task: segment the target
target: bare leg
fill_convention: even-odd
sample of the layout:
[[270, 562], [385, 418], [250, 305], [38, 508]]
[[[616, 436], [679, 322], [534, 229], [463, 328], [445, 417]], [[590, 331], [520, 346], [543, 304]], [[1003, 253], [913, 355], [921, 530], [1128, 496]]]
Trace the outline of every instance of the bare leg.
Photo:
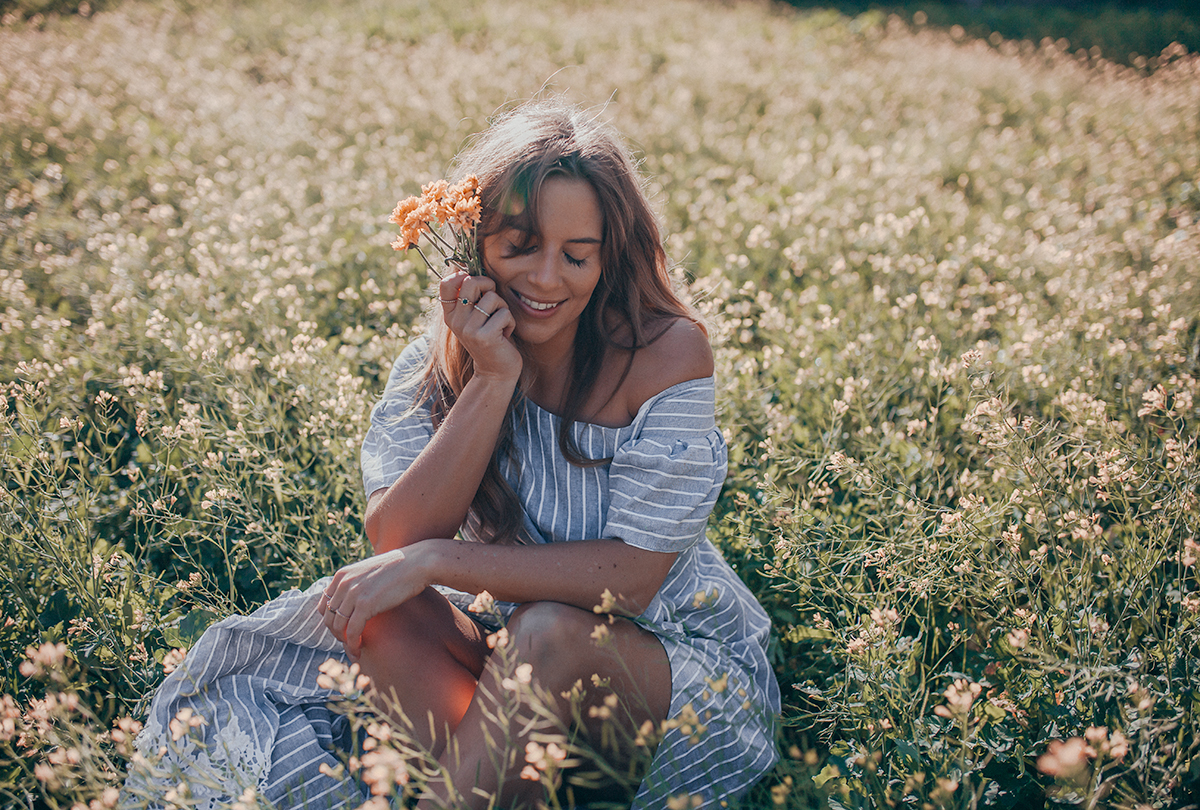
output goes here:
[[[581, 679], [593, 703], [599, 704], [608, 693], [590, 687], [593, 674], [607, 680], [623, 707], [611, 718], [636, 728], [647, 719], [659, 725], [669, 711], [671, 675], [666, 653], [656, 636], [623, 619], [610, 624], [593, 613], [555, 602], [527, 603], [514, 614], [507, 627], [519, 662], [532, 665], [532, 686], [547, 693], [560, 727], [570, 724], [570, 704], [560, 696]], [[500, 671], [499, 655], [492, 656], [480, 678], [480, 686], [456, 729], [452, 746], [442, 754], [441, 761], [457, 790], [464, 795], [467, 807], [487, 807], [486, 795], [497, 795], [501, 807], [524, 803], [532, 807], [543, 791], [539, 783], [518, 778], [524, 763], [523, 752], [532, 732], [548, 730], [545, 724], [528, 728], [496, 728], [497, 697], [505, 694], [501, 679], [513, 673]], [[498, 770], [489, 757], [489, 736], [497, 741], [512, 737], [518, 757]], [[597, 624], [605, 624], [612, 637], [600, 646], [590, 637]], [[439, 803], [428, 798], [417, 806], [423, 810], [438, 807]], [[431, 789], [445, 800], [445, 786], [431, 785]], [[593, 728], [593, 745], [599, 737]]]
[[489, 652], [483, 633], [477, 625], [432, 588], [423, 593], [398, 607], [374, 618], [366, 625], [359, 662], [363, 672], [371, 677], [373, 686], [399, 728], [405, 727], [395, 708], [399, 708], [413, 725], [413, 738], [438, 758], [449, 735], [458, 725], [470, 703]]

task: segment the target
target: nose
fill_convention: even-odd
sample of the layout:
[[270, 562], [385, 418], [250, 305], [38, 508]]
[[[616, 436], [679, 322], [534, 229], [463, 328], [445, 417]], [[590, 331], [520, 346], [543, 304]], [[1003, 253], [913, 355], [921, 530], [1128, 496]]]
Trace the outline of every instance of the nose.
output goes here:
[[528, 275], [530, 283], [541, 289], [552, 290], [558, 286], [560, 275], [560, 260], [557, 253], [549, 250], [543, 250], [535, 254], [535, 263]]

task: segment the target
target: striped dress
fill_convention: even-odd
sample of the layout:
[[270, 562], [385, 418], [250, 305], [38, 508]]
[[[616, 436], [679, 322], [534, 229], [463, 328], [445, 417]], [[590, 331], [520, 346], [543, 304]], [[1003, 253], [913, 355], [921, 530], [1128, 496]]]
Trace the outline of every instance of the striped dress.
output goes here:
[[[659, 592], [637, 622], [660, 638], [670, 662], [672, 694], [668, 727], [633, 803], [636, 810], [665, 807], [667, 798], [691, 793], [695, 806], [714, 807], [739, 795], [775, 763], [774, 729], [781, 696], [766, 654], [770, 625], [763, 609], [705, 536], [705, 526], [727, 471], [725, 445], [714, 419], [714, 380], [710, 377], [675, 384], [644, 403], [630, 425], [617, 428], [576, 422], [572, 427], [578, 448], [590, 458], [612, 457], [610, 464], [586, 468], [569, 465], [558, 449], [559, 418], [525, 398], [515, 411], [514, 455], [504, 471], [525, 509], [519, 538], [528, 544], [616, 537], [637, 548], [678, 554]], [[361, 788], [321, 772], [320, 763], [335, 765], [348, 742], [344, 721], [326, 707], [330, 694], [316, 686], [316, 669], [327, 657], [341, 657], [341, 645], [326, 632], [315, 609], [326, 579], [303, 592], [289, 592], [247, 617], [234, 617], [214, 625], [190, 651], [184, 666], [161, 686], [140, 741], [145, 750], [161, 748], [170, 737], [170, 722], [181, 708], [192, 708], [208, 722], [192, 733], [204, 743], [174, 758], [186, 769], [198, 765], [222, 775], [213, 781], [213, 800], [238, 795], [227, 774], [236, 776], [238, 786], [257, 785], [260, 796], [279, 804], [330, 807], [362, 800]], [[421, 338], [407, 348], [394, 365], [361, 452], [365, 493], [388, 487], [408, 468], [433, 436], [428, 406], [416, 407], [404, 383], [423, 362], [428, 344]], [[464, 609], [473, 596], [442, 587], [447, 598]], [[466, 540], [482, 540], [473, 516], [461, 529]], [[155, 787], [129, 780], [127, 794]]]

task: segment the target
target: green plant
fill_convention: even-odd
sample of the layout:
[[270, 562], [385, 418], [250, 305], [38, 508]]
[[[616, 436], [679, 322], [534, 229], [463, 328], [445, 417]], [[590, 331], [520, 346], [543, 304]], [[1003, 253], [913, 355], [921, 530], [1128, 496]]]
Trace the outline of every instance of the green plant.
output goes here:
[[[1172, 52], [1153, 73], [1040, 45], [989, 44], [871, 15], [852, 18], [756, 4], [481, 2], [288, 6], [266, 0], [179, 9], [129, 2], [90, 16], [0, 27], [0, 387], [2, 694], [0, 772], [7, 806], [103, 804], [128, 762], [127, 735], [162, 673], [213, 619], [254, 606], [364, 553], [356, 448], [383, 378], [431, 300], [428, 275], [390, 250], [393, 203], [445, 169], [463, 141], [499, 108], [549, 85], [587, 103], [609, 99], [605, 112], [640, 151], [678, 275], [705, 316], [715, 351], [731, 470], [710, 533], [775, 620], [773, 655], [785, 698], [781, 765], [741, 803], [745, 807], [870, 807], [1187, 806], [1196, 785], [1197, 449], [1200, 218], [1197, 58]], [[50, 663], [34, 678], [20, 668], [31, 656]], [[15, 749], [18, 722], [39, 729]], [[69, 764], [78, 778], [49, 777]]]

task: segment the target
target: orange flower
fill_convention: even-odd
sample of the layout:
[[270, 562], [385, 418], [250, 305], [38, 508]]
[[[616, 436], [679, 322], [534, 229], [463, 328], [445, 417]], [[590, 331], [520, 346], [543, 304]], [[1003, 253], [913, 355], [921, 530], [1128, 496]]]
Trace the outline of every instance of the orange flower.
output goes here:
[[435, 200], [439, 199], [447, 193], [449, 186], [446, 180], [442, 179], [438, 179], [422, 186], [422, 194], [425, 198]]
[[1048, 775], [1067, 782], [1076, 782], [1088, 771], [1088, 759], [1095, 756], [1095, 750], [1081, 737], [1074, 737], [1065, 741], [1053, 739], [1049, 744], [1046, 752], [1037, 759], [1037, 769]]
[[401, 236], [392, 242], [392, 247], [397, 250], [407, 250], [416, 245], [423, 231], [427, 229], [427, 225], [418, 219], [414, 221], [413, 216], [421, 202], [421, 197], [411, 196], [399, 202], [388, 220], [401, 227]]
[[400, 225], [404, 223], [410, 213], [416, 208], [420, 201], [419, 197], [411, 196], [398, 202], [389, 219], [390, 222]]
[[[417, 247], [422, 236], [429, 234], [432, 245], [447, 263], [466, 268], [475, 275], [481, 272], [474, 244], [474, 229], [481, 219], [482, 205], [478, 192], [478, 179], [473, 175], [452, 186], [442, 179], [425, 184], [420, 195], [406, 198], [398, 203], [389, 220], [399, 226], [401, 235], [391, 244], [395, 250], [406, 250]], [[422, 251], [421, 256], [435, 273], [442, 274], [429, 263], [429, 258]], [[432, 230], [435, 223], [439, 228], [448, 227], [450, 234]]]

